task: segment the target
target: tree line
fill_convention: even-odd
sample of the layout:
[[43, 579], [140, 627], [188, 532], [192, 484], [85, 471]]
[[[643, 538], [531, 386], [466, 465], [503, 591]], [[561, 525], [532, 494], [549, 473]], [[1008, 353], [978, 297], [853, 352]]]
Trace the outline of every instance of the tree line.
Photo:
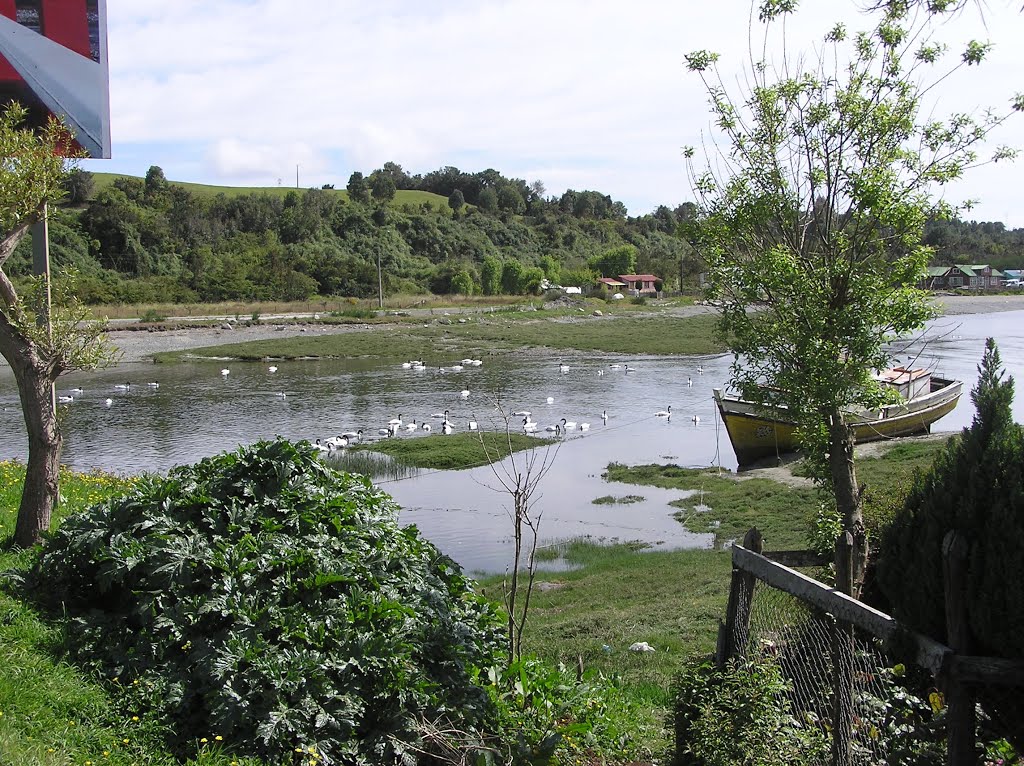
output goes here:
[[[410, 176], [393, 162], [367, 176], [353, 172], [345, 192], [328, 188], [290, 191], [284, 195], [263, 191], [208, 196], [167, 180], [161, 168], [152, 166], [144, 178], [120, 176], [101, 188], [92, 174], [78, 169], [67, 178], [65, 205], [50, 211], [51, 258], [55, 269], [76, 271], [76, 294], [84, 303], [211, 302], [234, 300], [304, 300], [316, 295], [376, 297], [379, 265], [385, 294], [529, 294], [538, 292], [543, 279], [566, 285], [589, 285], [597, 278], [635, 271], [659, 276], [669, 290], [696, 284], [699, 268], [686, 241], [677, 235], [678, 224], [692, 213], [692, 205], [663, 206], [647, 216], [628, 217], [625, 205], [595, 191], [568, 191], [560, 197], [545, 198], [543, 184], [505, 178], [493, 170], [470, 174], [448, 167], [423, 176]], [[8, 264], [11, 277], [24, 280], [31, 272], [30, 243], [23, 242]], [[437, 194], [444, 198], [425, 202], [422, 195], [402, 195], [405, 191]]]

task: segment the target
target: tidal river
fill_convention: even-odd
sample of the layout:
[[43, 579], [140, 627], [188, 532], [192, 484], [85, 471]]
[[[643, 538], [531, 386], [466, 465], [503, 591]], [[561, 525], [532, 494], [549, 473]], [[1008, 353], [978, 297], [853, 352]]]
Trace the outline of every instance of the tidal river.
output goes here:
[[[639, 541], [666, 548], [707, 546], [711, 538], [686, 532], [672, 517], [668, 504], [679, 492], [610, 484], [601, 477], [610, 461], [632, 464], [654, 462], [736, 469], [736, 460], [713, 404], [712, 388], [724, 385], [730, 357], [619, 357], [571, 352], [491, 356], [480, 350], [481, 366], [464, 365], [462, 371], [414, 370], [367, 360], [280, 361], [272, 373], [268, 363], [200, 362], [168, 366], [136, 362], [89, 374], [62, 377], [58, 393], [75, 398], [66, 408], [64, 462], [79, 470], [98, 469], [124, 474], [165, 470], [245, 443], [276, 436], [313, 440], [360, 429], [370, 439], [393, 418], [430, 424], [437, 433], [444, 410], [459, 431], [475, 418], [483, 429], [503, 427], [495, 409], [496, 399], [506, 411], [528, 411], [541, 430], [564, 419], [579, 424], [550, 449], [551, 465], [534, 499], [542, 545], [583, 536], [599, 541]], [[490, 467], [454, 472], [423, 471], [399, 480], [377, 480], [402, 508], [401, 516], [471, 572], [502, 571], [511, 555], [510, 501]], [[964, 381], [964, 393], [956, 410], [933, 426], [934, 431], [955, 431], [970, 423], [974, 411], [970, 398], [986, 336], [996, 337], [1007, 372], [1019, 379], [1024, 368], [1024, 311], [948, 317], [934, 321], [922, 338], [899, 350], [900, 361]], [[26, 457], [24, 427], [12, 373], [4, 366], [0, 370], [0, 459]], [[644, 501], [630, 505], [592, 503], [597, 497], [641, 495]], [[1018, 421], [1024, 416], [1024, 398], [1014, 402]], [[415, 438], [425, 432], [402, 430], [398, 438]], [[672, 418], [654, 416], [671, 405]]]

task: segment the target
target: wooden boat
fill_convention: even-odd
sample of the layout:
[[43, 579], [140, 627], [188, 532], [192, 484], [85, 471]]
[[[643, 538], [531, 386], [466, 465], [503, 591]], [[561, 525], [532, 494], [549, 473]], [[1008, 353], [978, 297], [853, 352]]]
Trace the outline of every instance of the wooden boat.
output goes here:
[[[928, 432], [933, 423], [954, 409], [961, 393], [962, 382], [934, 376], [927, 370], [896, 367], [877, 374], [877, 379], [885, 385], [896, 388], [902, 401], [876, 409], [849, 413], [857, 443], [861, 443]], [[714, 389], [714, 396], [740, 465], [745, 465], [762, 458], [776, 456], [796, 450], [798, 445], [795, 435], [796, 426], [783, 406], [765, 408], [738, 396], [724, 394], [721, 389]]]

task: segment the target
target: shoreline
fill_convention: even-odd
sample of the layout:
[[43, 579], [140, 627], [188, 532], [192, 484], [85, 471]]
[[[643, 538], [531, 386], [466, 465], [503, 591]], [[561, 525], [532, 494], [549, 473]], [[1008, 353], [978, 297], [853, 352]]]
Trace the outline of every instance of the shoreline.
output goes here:
[[[381, 327], [391, 327], [391, 324], [323, 324], [311, 322], [280, 324], [268, 323], [256, 325], [225, 322], [216, 326], [188, 327], [179, 325], [169, 329], [146, 328], [110, 330], [107, 337], [122, 353], [121, 363], [150, 362], [154, 352], [176, 351], [234, 342], [243, 342], [308, 335], [332, 335], [351, 332], [369, 331]], [[1024, 310], [1024, 294], [983, 296], [943, 295], [934, 297], [940, 316], [951, 316]], [[671, 312], [676, 315], [684, 316], [707, 312], [708, 308], [695, 306]]]

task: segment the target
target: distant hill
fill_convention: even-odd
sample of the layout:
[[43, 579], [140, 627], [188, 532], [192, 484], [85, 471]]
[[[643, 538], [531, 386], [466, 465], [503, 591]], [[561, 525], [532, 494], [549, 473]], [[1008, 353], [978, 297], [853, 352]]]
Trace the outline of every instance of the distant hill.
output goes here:
[[[199, 198], [211, 199], [221, 194], [228, 198], [232, 198], [250, 194], [265, 194], [283, 199], [290, 193], [304, 193], [310, 189], [284, 186], [258, 187], [214, 186], [168, 179], [169, 183], [182, 187]], [[413, 190], [398, 190], [390, 206], [401, 208], [408, 205], [418, 207], [423, 204], [427, 204], [441, 212], [449, 211], [447, 197], [428, 192]], [[92, 172], [94, 187], [92, 196], [113, 185], [114, 181], [120, 178], [131, 178], [137, 180], [143, 180], [138, 176], [124, 174]], [[343, 189], [325, 189], [324, 193], [348, 200], [348, 192]]]

